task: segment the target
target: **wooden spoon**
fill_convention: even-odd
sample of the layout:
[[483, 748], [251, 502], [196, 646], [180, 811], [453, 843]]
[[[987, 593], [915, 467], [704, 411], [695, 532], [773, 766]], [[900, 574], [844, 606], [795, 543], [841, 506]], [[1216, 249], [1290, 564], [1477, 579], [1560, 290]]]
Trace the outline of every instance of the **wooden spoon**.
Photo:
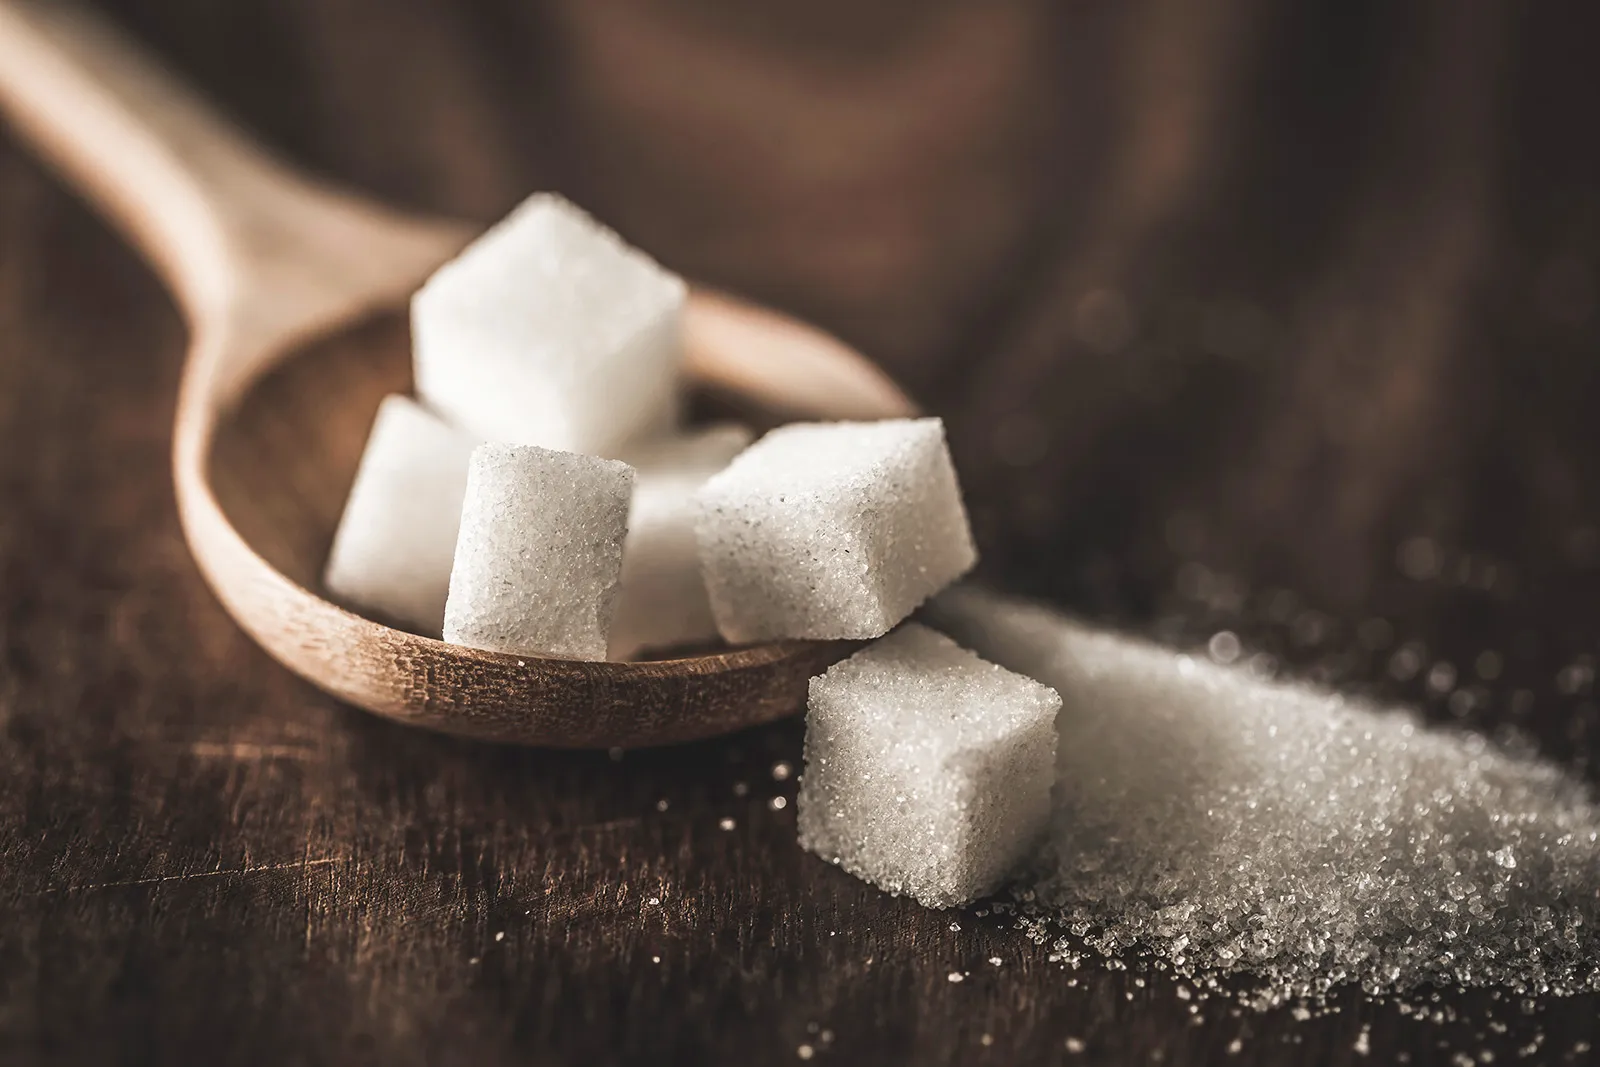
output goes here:
[[[0, 106], [26, 138], [116, 222], [161, 273], [186, 316], [192, 336], [176, 409], [172, 460], [180, 521], [200, 570], [235, 621], [281, 663], [337, 697], [384, 716], [461, 735], [539, 745], [581, 747], [656, 745], [715, 735], [790, 714], [804, 704], [807, 679], [852, 650], [847, 643], [784, 642], [660, 662], [588, 663], [495, 654], [450, 645], [361, 618], [317, 595], [318, 576], [376, 404], [384, 393], [409, 387], [409, 341], [403, 309], [412, 290], [472, 236], [462, 224], [404, 216], [296, 173], [247, 139], [110, 28], [75, 6], [47, 0], [0, 0]], [[807, 325], [727, 296], [695, 289], [686, 314], [687, 368], [696, 384], [733, 395], [777, 418], [879, 418], [912, 414], [913, 406], [891, 381], [856, 352]]]

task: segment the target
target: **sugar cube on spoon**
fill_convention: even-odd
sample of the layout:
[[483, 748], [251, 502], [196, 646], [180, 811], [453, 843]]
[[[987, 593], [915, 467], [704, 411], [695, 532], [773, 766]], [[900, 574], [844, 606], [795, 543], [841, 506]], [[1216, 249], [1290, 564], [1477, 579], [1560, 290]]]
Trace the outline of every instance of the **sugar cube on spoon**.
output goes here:
[[694, 492], [750, 443], [752, 432], [742, 426], [724, 425], [687, 435], [656, 439], [628, 450], [622, 457], [637, 470], [623, 555], [621, 586], [610, 642], [610, 659], [629, 659], [646, 650], [657, 650], [708, 642], [718, 636], [697, 555], [691, 499]]
[[697, 542], [712, 607], [721, 636], [734, 643], [786, 638], [869, 639], [884, 635], [926, 599], [971, 569], [977, 557], [940, 419], [929, 418], [862, 423], [792, 424], [773, 430], [707, 482], [695, 496]]
[[415, 380], [419, 398], [481, 439], [534, 445], [611, 456], [634, 438], [668, 429], [675, 423], [681, 353], [680, 328], [686, 285], [563, 198], [541, 193], [529, 199], [433, 275], [412, 301]]
[[912, 622], [811, 681], [806, 724], [805, 765], [797, 806], [801, 846], [891, 893], [909, 895], [929, 907], [951, 907], [994, 891], [1042, 836], [1048, 824], [1056, 757], [1056, 718], [1062, 702], [1052, 689], [985, 661], [928, 628]]
[[584, 660], [604, 660], [615, 607], [634, 471], [626, 463], [532, 446], [493, 443], [480, 446], [472, 453], [444, 621], [445, 641], [493, 651]]
[[473, 440], [408, 398], [392, 394], [381, 403], [333, 542], [323, 580], [330, 591], [349, 604], [436, 637], [441, 630]]

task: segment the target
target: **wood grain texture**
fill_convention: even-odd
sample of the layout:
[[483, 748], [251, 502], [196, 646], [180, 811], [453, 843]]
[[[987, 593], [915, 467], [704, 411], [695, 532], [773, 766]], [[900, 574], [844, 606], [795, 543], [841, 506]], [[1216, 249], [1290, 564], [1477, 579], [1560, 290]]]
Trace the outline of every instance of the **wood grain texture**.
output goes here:
[[[1067, 974], [994, 916], [935, 914], [883, 896], [801, 853], [771, 765], [800, 757], [797, 724], [625, 758], [512, 750], [423, 735], [344, 708], [288, 675], [239, 633], [208, 593], [182, 545], [168, 473], [169, 431], [184, 339], [180, 320], [144, 267], [10, 140], [0, 142], [0, 1061], [23, 1063], [794, 1063], [806, 1043], [819, 1063], [1381, 1063], [1449, 1063], [1458, 1051], [1494, 1050], [1497, 1062], [1584, 1063], [1578, 1042], [1600, 1046], [1595, 998], [1519, 1007], [1484, 993], [1441, 995], [1459, 1021], [1420, 1023], [1352, 993], [1326, 1018], [1191, 1009], [1160, 976], [1096, 969]], [[1528, 724], [1555, 757], [1594, 760], [1594, 694], [1552, 692], [1559, 667], [1600, 648], [1600, 427], [1595, 422], [1600, 159], [1578, 129], [1600, 81], [1588, 8], [1556, 4], [1517, 14], [1495, 72], [1497, 147], [1455, 141], [1494, 181], [1445, 212], [1481, 213], [1493, 250], [1449, 361], [1429, 364], [1419, 393], [1447, 431], [1378, 529], [1338, 543], [1368, 577], [1333, 581], [1305, 551], [1327, 513], [1257, 494], [1257, 440], [1289, 441], [1300, 478], [1355, 477], [1319, 450], [1340, 439], [1333, 419], [1309, 445], [1265, 418], [1337, 392], [1343, 356], [1301, 373], [1294, 343], [1331, 304], [1366, 307], [1361, 281], [1385, 242], [1346, 234], [1350, 217], [1395, 219], [1418, 264], [1443, 258], [1429, 222], [1384, 199], [1387, 174], [1428, 187], [1432, 155], [1409, 112], [1378, 139], [1414, 147], [1403, 159], [1368, 134], [1421, 77], [1412, 47], [1439, 15], [1429, 4], [1299, 5], [1267, 20], [1258, 94], [1233, 104], [1222, 174], [1135, 256], [1124, 294], [1148, 342], [1113, 375], [1094, 353], [1116, 334], [1116, 306], [1056, 294], [1075, 223], [1044, 210], [971, 264], [957, 304], [886, 303], [827, 265], [851, 250], [842, 220], [811, 243], [788, 214], [779, 255], [762, 258], [771, 204], [831, 203], [807, 181], [764, 192], [758, 179], [825, 135], [844, 104], [708, 190], [709, 163], [660, 190], [669, 144], [623, 140], [601, 157], [563, 109], [615, 107], [565, 85], [569, 34], [602, 51], [614, 30], [564, 5], [411, 3], [391, 22], [378, 0], [275, 3], [127, 0], [123, 13], [251, 121], [303, 157], [417, 205], [491, 214], [532, 181], [558, 184], [712, 280], [760, 292], [883, 354], [935, 409], [961, 417], [995, 365], [1036, 344], [1054, 367], [1006, 409], [1023, 419], [1002, 433], [974, 415], [954, 437], [972, 488], [991, 502], [985, 545], [998, 570], [1095, 614], [1189, 640], [1239, 622], [1233, 598], [1298, 606], [1245, 636], [1311, 669], [1310, 631], [1337, 635], [1374, 616], [1463, 670], [1486, 648], [1506, 652], [1506, 683], [1540, 693]], [[863, 5], [750, 5], [760, 18], [686, 0], [664, 6], [677, 31], [796, 70], [868, 68], [887, 31]], [[1109, 378], [1129, 407], [1069, 464], [1048, 456], [1072, 388]], [[1383, 652], [1351, 657], [1364, 686], [1449, 717], [1442, 697], [1388, 676]], [[1046, 154], [1083, 188], [1096, 128], [1059, 119]], [[1397, 572], [1396, 548], [1419, 533], [1440, 547], [1443, 570], [1427, 582]], [[725, 88], [691, 117], [715, 133], [760, 127]], [[1357, 395], [1410, 396], [1391, 359], [1355, 363]], [[444, 85], [480, 117], [465, 125], [409, 107]], [[1046, 51], [1113, 66], [1121, 54], [1063, 30]], [[899, 186], [876, 170], [858, 158], [846, 188], [892, 200]], [[413, 86], [393, 55], [445, 55]], [[950, 166], [965, 182], [995, 158], [989, 143]], [[990, 480], [1038, 456], [1048, 483]], [[1427, 272], [1420, 301], [1454, 291], [1448, 272]], [[1375, 191], [1347, 200], [1350, 159]], [[1500, 701], [1468, 718], [1489, 727], [1509, 714]], [[1362, 1023], [1371, 1023], [1370, 1057], [1354, 1051]], [[919, 254], [963, 247], [952, 233]], [[1265, 549], [1240, 555], [1230, 530]], [[936, 218], [938, 189], [914, 201]]]

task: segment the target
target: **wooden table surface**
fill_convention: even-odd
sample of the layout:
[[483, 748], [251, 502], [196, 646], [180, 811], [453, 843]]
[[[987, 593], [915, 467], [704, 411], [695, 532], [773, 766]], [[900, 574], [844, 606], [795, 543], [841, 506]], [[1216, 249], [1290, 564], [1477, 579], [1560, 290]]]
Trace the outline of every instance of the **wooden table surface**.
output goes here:
[[[859, 5], [311, 0], [293, 4], [126, 0], [116, 10], [189, 75], [293, 156], [397, 201], [490, 219], [536, 184], [564, 188], [675, 266], [809, 314], [872, 352], [949, 419], [993, 575], [1095, 615], [1192, 643], [1225, 626], [1303, 669], [1445, 713], [1445, 696], [1388, 676], [1385, 654], [1353, 652], [1352, 625], [1375, 615], [1453, 664], [1502, 648], [1512, 666], [1469, 720], [1486, 728], [1504, 720], [1512, 687], [1538, 694], [1530, 727], [1553, 757], [1588, 767], [1600, 726], [1592, 693], [1556, 691], [1557, 669], [1600, 648], [1600, 439], [1593, 410], [1600, 335], [1600, 158], [1586, 112], [1599, 97], [1593, 10], [1581, 4], [1206, 5], [1145, 0], [1114, 16], [1038, 2]], [[1522, 1003], [1490, 991], [1442, 991], [1431, 1023], [1348, 990], [1315, 1019], [1183, 999], [1172, 980], [1142, 969], [1064, 971], [999, 916], [927, 911], [881, 894], [797, 849], [793, 805], [802, 732], [798, 722], [670, 751], [580, 754], [499, 749], [429, 736], [344, 708], [280, 670], [235, 629], [202, 584], [178, 533], [166, 458], [184, 329], [150, 272], [0, 127], [0, 1061], [22, 1063], [1049, 1063], [1490, 1062], [1588, 1062], [1600, 1040], [1600, 997]], [[1431, 545], [1438, 568], [1401, 550]]]

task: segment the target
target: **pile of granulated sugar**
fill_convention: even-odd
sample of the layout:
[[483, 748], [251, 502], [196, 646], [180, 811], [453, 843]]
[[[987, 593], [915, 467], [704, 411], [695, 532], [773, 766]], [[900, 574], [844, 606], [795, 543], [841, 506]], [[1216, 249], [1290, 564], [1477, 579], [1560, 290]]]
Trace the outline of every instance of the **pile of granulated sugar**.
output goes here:
[[1336, 985], [1353, 981], [1373, 992], [1401, 991], [1427, 983], [1506, 987], [1524, 994], [1600, 991], [1600, 812], [1579, 781], [1536, 757], [1499, 749], [1481, 735], [1425, 727], [1410, 714], [1299, 686], [1277, 683], [1073, 622], [1053, 612], [965, 587], [948, 593], [928, 611], [930, 623], [985, 657], [1056, 688], [1063, 699], [1054, 822], [1040, 863], [1019, 894], [1024, 927], [1059, 960], [1144, 955], [1180, 975], [1254, 974], [1267, 1001], [1323, 995]]

